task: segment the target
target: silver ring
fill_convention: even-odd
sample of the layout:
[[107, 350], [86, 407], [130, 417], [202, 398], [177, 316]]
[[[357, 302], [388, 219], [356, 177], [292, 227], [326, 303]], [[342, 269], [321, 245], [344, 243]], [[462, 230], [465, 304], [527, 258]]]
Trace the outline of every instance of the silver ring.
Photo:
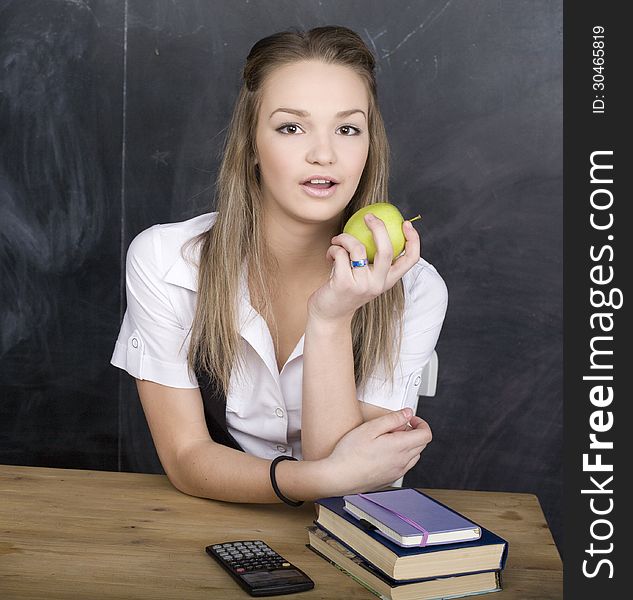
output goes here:
[[353, 268], [364, 267], [368, 265], [368, 260], [369, 259], [365, 258], [357, 261], [353, 260], [350, 261], [352, 269]]

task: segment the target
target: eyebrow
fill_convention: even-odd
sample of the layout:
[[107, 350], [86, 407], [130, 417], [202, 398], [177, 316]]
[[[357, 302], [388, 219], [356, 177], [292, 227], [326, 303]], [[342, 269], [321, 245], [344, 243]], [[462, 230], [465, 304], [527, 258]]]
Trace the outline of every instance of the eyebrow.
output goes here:
[[[270, 114], [269, 120], [276, 112], [284, 112], [296, 115], [302, 117], [309, 117], [310, 113], [306, 111], [297, 109], [287, 108], [279, 108], [274, 111]], [[362, 113], [366, 120], [365, 112], [360, 109], [352, 109], [338, 112], [335, 116], [338, 118], [342, 118], [347, 117], [355, 113]]]

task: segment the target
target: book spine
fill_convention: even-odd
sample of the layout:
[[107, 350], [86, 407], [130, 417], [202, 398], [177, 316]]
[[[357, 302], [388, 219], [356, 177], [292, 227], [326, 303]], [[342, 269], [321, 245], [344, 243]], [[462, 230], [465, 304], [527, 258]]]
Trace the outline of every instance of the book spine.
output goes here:
[[325, 560], [329, 563], [333, 565], [340, 571], [354, 580], [365, 588], [370, 592], [380, 598], [386, 598], [384, 596], [374, 589], [367, 583], [354, 575], [346, 569], [320, 552], [315, 548], [309, 544], [306, 544], [306, 547]]

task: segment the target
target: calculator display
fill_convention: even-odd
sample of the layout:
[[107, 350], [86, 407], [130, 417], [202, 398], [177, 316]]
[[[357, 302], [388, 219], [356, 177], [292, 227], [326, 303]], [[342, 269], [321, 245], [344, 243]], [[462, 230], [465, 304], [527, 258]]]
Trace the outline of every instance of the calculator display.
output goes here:
[[296, 570], [288, 569], [282, 569], [273, 571], [244, 573], [242, 576], [247, 582], [254, 586], [265, 585], [269, 585], [274, 581], [276, 585], [280, 583], [287, 584], [293, 584], [304, 581], [304, 576]]

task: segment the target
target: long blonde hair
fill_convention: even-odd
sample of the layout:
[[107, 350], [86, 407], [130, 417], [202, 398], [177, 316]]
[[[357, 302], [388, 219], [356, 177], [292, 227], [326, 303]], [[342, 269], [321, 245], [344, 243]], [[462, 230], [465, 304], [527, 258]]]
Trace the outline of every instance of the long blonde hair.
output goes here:
[[[262, 231], [263, 214], [256, 155], [255, 136], [264, 80], [274, 69], [298, 61], [315, 60], [349, 67], [365, 81], [369, 98], [368, 120], [369, 150], [365, 167], [355, 194], [341, 215], [339, 231], [351, 215], [361, 207], [388, 199], [389, 147], [382, 118], [378, 109], [374, 57], [358, 34], [344, 27], [327, 26], [305, 32], [293, 31], [280, 32], [260, 40], [252, 47], [243, 70], [243, 81], [226, 136], [223, 158], [218, 175], [215, 196], [217, 219], [212, 227], [193, 241], [201, 244], [197, 302], [188, 357], [189, 366], [196, 373], [207, 373], [227, 395], [232, 370], [235, 365], [243, 372], [244, 359], [238, 319], [238, 295], [242, 270], [245, 265], [257, 265], [248, 276], [251, 297], [259, 299], [256, 308], [272, 327], [275, 338], [277, 330], [272, 311], [277, 264], [266, 244]], [[360, 390], [369, 376], [382, 367], [384, 377], [391, 378], [400, 348], [404, 302], [403, 284], [400, 279], [393, 287], [357, 310], [352, 321], [352, 332], [356, 387]]]

